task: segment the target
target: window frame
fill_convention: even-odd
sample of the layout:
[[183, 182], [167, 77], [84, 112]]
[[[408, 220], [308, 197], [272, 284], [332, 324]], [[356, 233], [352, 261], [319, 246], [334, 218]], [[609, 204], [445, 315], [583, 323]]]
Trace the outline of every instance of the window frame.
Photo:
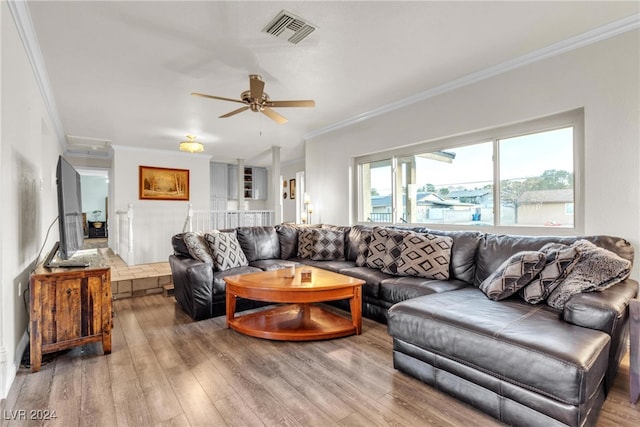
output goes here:
[[[584, 233], [584, 115], [584, 108], [574, 110], [539, 118], [444, 138], [435, 139], [393, 149], [364, 155], [353, 158], [354, 186], [353, 190], [356, 200], [353, 222], [358, 224], [411, 225], [420, 225], [445, 230], [473, 230], [511, 234], [549, 234], [551, 227], [495, 224], [500, 218], [500, 163], [499, 140], [555, 130], [573, 126], [573, 142], [574, 220], [573, 227], [563, 227], [553, 228], [553, 235], [575, 235]], [[490, 226], [457, 225], [453, 224], [411, 223], [399, 222], [395, 205], [398, 195], [396, 190], [397, 168], [397, 159], [427, 152], [444, 151], [485, 142], [493, 142], [493, 194], [494, 224]], [[361, 220], [363, 211], [362, 176], [361, 172], [363, 164], [392, 158], [392, 223], [377, 223]]]

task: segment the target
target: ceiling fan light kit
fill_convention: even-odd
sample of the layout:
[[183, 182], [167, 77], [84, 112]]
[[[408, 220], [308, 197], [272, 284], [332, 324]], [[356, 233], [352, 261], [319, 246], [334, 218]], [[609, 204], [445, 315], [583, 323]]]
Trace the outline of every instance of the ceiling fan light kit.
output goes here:
[[196, 136], [192, 135], [186, 135], [188, 140], [184, 141], [181, 141], [179, 147], [180, 151], [184, 151], [192, 153], [204, 151], [204, 147], [202, 143], [195, 141]]
[[221, 116], [218, 118], [228, 118], [249, 109], [254, 112], [260, 112], [279, 124], [285, 124], [288, 120], [283, 116], [271, 108], [274, 107], [282, 108], [289, 107], [315, 107], [315, 101], [311, 100], [294, 100], [272, 101], [264, 90], [265, 83], [260, 75], [254, 74], [250, 74], [249, 79], [250, 89], [242, 92], [239, 99], [234, 99], [194, 92], [191, 95], [220, 100], [241, 103], [245, 104], [245, 106], [232, 111]]

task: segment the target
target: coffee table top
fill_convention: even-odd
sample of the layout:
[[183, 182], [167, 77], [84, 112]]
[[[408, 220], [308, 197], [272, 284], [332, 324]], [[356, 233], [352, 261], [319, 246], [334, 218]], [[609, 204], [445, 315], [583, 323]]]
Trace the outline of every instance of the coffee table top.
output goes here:
[[[258, 289], [262, 289], [266, 291], [274, 291], [278, 290], [283, 291], [297, 290], [302, 291], [308, 290], [313, 291], [343, 288], [346, 286], [353, 286], [364, 285], [365, 281], [320, 268], [308, 266], [296, 267], [296, 273], [295, 277], [289, 278], [285, 277], [286, 269], [279, 270], [263, 271], [257, 273], [239, 274], [225, 277], [224, 280], [229, 284], [246, 288]], [[303, 282], [300, 277], [302, 270], [311, 272], [311, 282]]]
[[[296, 273], [294, 278], [286, 278], [285, 276], [287, 269], [276, 270], [245, 274], [228, 276], [224, 278], [227, 284], [240, 287], [268, 291], [316, 291], [338, 289], [350, 286], [357, 286], [365, 284], [363, 280], [322, 269], [309, 266], [301, 266], [296, 268]], [[301, 272], [304, 271], [311, 271], [312, 279], [309, 283], [301, 281]]]

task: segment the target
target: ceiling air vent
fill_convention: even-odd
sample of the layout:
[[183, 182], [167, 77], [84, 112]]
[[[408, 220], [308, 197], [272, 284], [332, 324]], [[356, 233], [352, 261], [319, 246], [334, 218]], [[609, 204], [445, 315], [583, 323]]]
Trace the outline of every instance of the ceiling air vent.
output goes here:
[[294, 44], [297, 44], [314, 31], [317, 28], [303, 19], [289, 12], [282, 10], [271, 22], [264, 27], [262, 31], [273, 35], [279, 38], [285, 39]]

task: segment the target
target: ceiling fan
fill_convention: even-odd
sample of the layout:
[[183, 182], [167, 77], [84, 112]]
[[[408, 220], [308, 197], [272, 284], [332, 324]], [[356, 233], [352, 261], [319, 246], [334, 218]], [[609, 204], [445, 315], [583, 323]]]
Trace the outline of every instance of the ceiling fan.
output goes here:
[[247, 105], [223, 115], [219, 118], [227, 118], [249, 109], [254, 112], [261, 112], [279, 124], [283, 124], [288, 121], [285, 117], [273, 110], [272, 107], [315, 107], [315, 100], [294, 100], [272, 101], [264, 90], [265, 83], [260, 75], [254, 74], [250, 74], [249, 79], [250, 89], [241, 93], [240, 99], [234, 99], [199, 93], [191, 93], [191, 95], [220, 100], [242, 103]]

